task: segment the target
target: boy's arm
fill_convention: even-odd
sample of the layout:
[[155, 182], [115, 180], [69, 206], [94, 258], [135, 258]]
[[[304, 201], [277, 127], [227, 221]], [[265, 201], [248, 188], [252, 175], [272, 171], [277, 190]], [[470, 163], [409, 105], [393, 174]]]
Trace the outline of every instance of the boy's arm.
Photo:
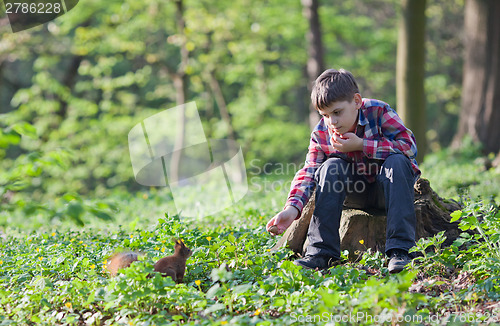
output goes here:
[[316, 133], [312, 133], [304, 167], [297, 172], [292, 182], [291, 187], [285, 207], [285, 209], [291, 206], [297, 210], [298, 214], [296, 218], [300, 218], [302, 210], [312, 194], [315, 184], [314, 176], [316, 171], [326, 159], [326, 155], [320, 145], [321, 141]]
[[401, 119], [393, 109], [389, 107], [384, 107], [382, 113], [381, 120], [381, 129], [383, 137], [376, 139], [363, 139], [363, 153], [369, 158], [385, 160], [390, 154], [401, 152], [411, 159], [416, 157], [417, 152], [416, 141], [412, 132], [405, 127]]
[[292, 182], [291, 189], [287, 201], [283, 210], [277, 214], [267, 223], [266, 227], [267, 231], [274, 235], [282, 234], [292, 223], [296, 219], [300, 218], [302, 209], [309, 199], [315, 186], [314, 175], [319, 166], [324, 162], [326, 155], [322, 149], [320, 144], [325, 143], [326, 146], [326, 139], [322, 141], [319, 135], [313, 131], [304, 167], [297, 172]]

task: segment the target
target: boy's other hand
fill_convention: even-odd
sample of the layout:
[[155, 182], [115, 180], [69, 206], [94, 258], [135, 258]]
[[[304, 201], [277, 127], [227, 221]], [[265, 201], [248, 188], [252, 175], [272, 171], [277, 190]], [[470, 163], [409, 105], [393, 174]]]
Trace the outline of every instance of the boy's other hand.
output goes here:
[[[273, 236], [281, 234], [290, 226], [295, 219], [299, 213], [297, 209], [292, 206], [287, 206], [284, 210], [277, 214], [268, 222], [266, 226], [266, 230], [272, 234]], [[272, 231], [269, 229], [273, 226], [277, 226], [277, 231], [274, 227]]]
[[334, 133], [332, 139], [333, 140], [332, 145], [338, 151], [346, 153], [346, 152], [361, 151], [363, 150], [363, 139], [359, 137], [355, 134], [351, 132], [349, 132], [342, 135], [337, 135], [339, 134]]

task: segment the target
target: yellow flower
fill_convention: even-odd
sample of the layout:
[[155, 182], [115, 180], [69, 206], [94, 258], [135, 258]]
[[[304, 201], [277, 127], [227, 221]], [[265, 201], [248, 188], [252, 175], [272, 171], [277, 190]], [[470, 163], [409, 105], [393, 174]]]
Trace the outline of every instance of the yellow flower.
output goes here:
[[162, 247], [161, 252], [165, 252], [165, 248], [163, 248]]
[[79, 241], [79, 244], [82, 244], [83, 242], [84, 241]]
[[72, 307], [72, 304], [70, 302], [66, 302], [68, 303], [65, 303], [65, 306], [69, 309], [73, 308]]
[[144, 198], [142, 199], [148, 199], [148, 194], [144, 193], [142, 197]]
[[73, 238], [69, 241], [74, 242], [75, 240], [75, 238]]
[[91, 269], [95, 269], [95, 264], [93, 264], [91, 265], [90, 266]]
[[3, 260], [0, 260], [0, 265], [4, 264], [3, 263]]
[[54, 232], [50, 235], [55, 236], [57, 234]]
[[254, 314], [256, 316], [260, 315], [261, 311], [260, 312], [260, 308], [256, 310]]
[[165, 240], [160, 241], [164, 244], [165, 242], [166, 244], [166, 240]]
[[158, 250], [159, 250], [159, 247], [157, 246], [153, 249]]
[[40, 248], [36, 248], [36, 252], [39, 252], [40, 250]]
[[130, 238], [133, 238], [133, 235], [131, 233]]
[[263, 216], [259, 216], [259, 219], [263, 219]]
[[364, 244], [364, 240], [363, 239], [358, 242], [363, 245]]
[[200, 286], [201, 282], [200, 280], [196, 280], [195, 283], [197, 286]]
[[221, 321], [221, 325], [225, 325], [229, 322], [226, 321]]
[[210, 236], [205, 238], [209, 241], [211, 241], [212, 237], [211, 238]]
[[42, 261], [43, 259], [43, 257], [38, 257], [38, 260]]

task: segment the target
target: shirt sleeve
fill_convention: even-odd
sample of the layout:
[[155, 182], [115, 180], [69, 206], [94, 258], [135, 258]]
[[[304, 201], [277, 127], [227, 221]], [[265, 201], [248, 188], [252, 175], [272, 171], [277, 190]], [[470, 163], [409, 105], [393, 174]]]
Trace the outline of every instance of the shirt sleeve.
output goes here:
[[318, 169], [325, 160], [326, 156], [319, 143], [317, 134], [313, 132], [312, 134], [304, 167], [297, 172], [292, 182], [291, 187], [285, 207], [291, 206], [295, 207], [299, 212], [296, 219], [300, 218], [302, 210], [305, 205], [311, 196], [316, 184], [314, 178], [316, 170]]
[[379, 138], [373, 139], [363, 139], [363, 151], [366, 156], [371, 159], [378, 159], [385, 160], [390, 154], [397, 153], [402, 153], [411, 159], [415, 158], [417, 153], [417, 149], [415, 137], [411, 131], [405, 127], [401, 119], [393, 109], [387, 106], [382, 108], [382, 114], [380, 120]]

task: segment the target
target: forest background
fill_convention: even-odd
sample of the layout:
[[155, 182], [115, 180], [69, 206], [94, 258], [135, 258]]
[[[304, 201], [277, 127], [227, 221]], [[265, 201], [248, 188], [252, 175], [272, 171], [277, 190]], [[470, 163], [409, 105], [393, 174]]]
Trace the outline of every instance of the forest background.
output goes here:
[[[498, 323], [500, 319], [500, 127], [500, 0], [385, 0], [303, 1], [199, 0], [81, 0], [71, 11], [41, 26], [13, 33], [7, 16], [0, 17], [0, 324], [197, 325], [266, 325], [299, 324], [325, 314], [334, 318], [360, 314], [391, 320], [393, 324], [458, 325]], [[357, 241], [365, 250], [342, 253], [343, 263], [324, 272], [301, 269], [293, 264], [290, 249], [271, 250], [277, 239], [266, 232], [265, 223], [283, 207], [292, 177], [304, 161], [311, 129], [320, 116], [310, 108], [309, 85], [325, 68], [346, 68], [356, 76], [363, 96], [388, 102], [416, 134], [421, 171], [444, 201], [433, 198], [435, 205], [455, 199], [462, 209], [451, 214], [462, 232], [452, 245], [444, 247], [444, 233], [420, 240], [413, 249], [419, 256], [402, 274], [388, 274], [386, 255], [365, 247], [365, 237]], [[170, 187], [144, 187], [135, 180], [129, 150], [128, 136], [131, 129], [153, 115], [194, 100], [207, 138], [235, 140], [242, 149], [250, 189], [244, 198], [214, 215], [192, 217], [176, 212]], [[183, 240], [192, 250], [183, 284], [176, 284], [167, 277], [147, 277], [158, 259], [172, 253], [172, 238]], [[118, 250], [135, 250], [145, 255], [113, 279], [107, 272], [109, 258]], [[183, 193], [193, 207], [212, 193], [202, 183], [197, 191]], [[361, 325], [380, 324], [377, 320], [363, 320]], [[314, 319], [311, 324], [323, 325], [326, 321]]]
[[[205, 1], [111, 1], [87, 0], [55, 21], [13, 34], [4, 16], [2, 22], [0, 48], [0, 192], [3, 224], [18, 221], [21, 216], [42, 214], [54, 218], [70, 217], [79, 223], [87, 212], [107, 219], [110, 205], [101, 203], [103, 210], [80, 205], [76, 208], [67, 203], [83, 197], [106, 198], [111, 192], [131, 194], [156, 190], [135, 183], [128, 150], [127, 135], [133, 126], [149, 116], [188, 101], [196, 101], [207, 139], [227, 138], [236, 140], [242, 148], [249, 175], [272, 174], [279, 178], [290, 178], [297, 169], [282, 169], [283, 164], [294, 163], [297, 168], [303, 163], [312, 123], [320, 117], [309, 109], [309, 82], [325, 68], [344, 68], [356, 75], [363, 97], [382, 99], [397, 110], [397, 60], [398, 32], [402, 15], [400, 1], [390, 0], [322, 2], [312, 1], [287, 1], [255, 3], [245, 0], [209, 2]], [[451, 144], [456, 134], [461, 107], [465, 43], [464, 20], [465, 0], [440, 1], [430, 0], [422, 8], [425, 12], [425, 62], [422, 79], [426, 100], [417, 115], [424, 118], [416, 138], [422, 141], [420, 155], [438, 152]], [[481, 141], [471, 135], [476, 142], [471, 159], [492, 153], [481, 151]], [[15, 218], [12, 212], [20, 209], [23, 213]], [[459, 146], [466, 131], [454, 143]], [[310, 72], [315, 63], [317, 73]], [[57, 205], [67, 208], [61, 212]]]

